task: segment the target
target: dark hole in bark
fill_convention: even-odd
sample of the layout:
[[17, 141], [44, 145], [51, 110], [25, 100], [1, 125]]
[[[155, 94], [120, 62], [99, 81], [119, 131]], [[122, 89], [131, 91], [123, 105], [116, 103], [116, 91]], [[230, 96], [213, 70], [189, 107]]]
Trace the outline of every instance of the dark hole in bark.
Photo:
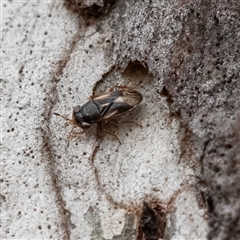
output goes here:
[[166, 215], [163, 208], [159, 205], [156, 205], [152, 207], [144, 201], [143, 205], [143, 209], [140, 217], [138, 229], [138, 235], [137, 240], [147, 240], [162, 239], [164, 236], [166, 225]]

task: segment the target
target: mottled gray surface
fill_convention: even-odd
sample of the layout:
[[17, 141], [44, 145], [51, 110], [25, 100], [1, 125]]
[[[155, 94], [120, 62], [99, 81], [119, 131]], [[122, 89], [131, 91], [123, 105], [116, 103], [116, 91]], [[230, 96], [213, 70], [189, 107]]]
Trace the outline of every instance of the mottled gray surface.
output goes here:
[[137, 60], [148, 66], [158, 84], [155, 85], [168, 98], [172, 113], [177, 114], [190, 133], [190, 137], [185, 143], [185, 150], [192, 153], [192, 157], [196, 159], [196, 163], [200, 165], [202, 178], [199, 188], [206, 187], [204, 192], [206, 203], [209, 209], [210, 239], [240, 239], [240, 233], [240, 189], [239, 185], [240, 177], [239, 165], [240, 161], [240, 80], [239, 76], [240, 64], [240, 1], [173, 1], [166, 3], [155, 1], [146, 1], [137, 4], [129, 10], [128, 26], [121, 39], [118, 62], [124, 68], [129, 61]]
[[[195, 1], [98, 1], [80, 1], [50, 2], [6, 2], [2, 3], [3, 21], [3, 83], [2, 112], [3, 132], [3, 168], [1, 172], [2, 238], [88, 239], [135, 239], [138, 231], [138, 222], [144, 201], [166, 213], [165, 239], [206, 239], [207, 232], [210, 239], [238, 239], [239, 229], [239, 138], [239, 38], [239, 4], [235, 1]], [[117, 84], [133, 86], [143, 94], [143, 102], [137, 109], [125, 116], [125, 120], [137, 121], [142, 127], [126, 124], [113, 124], [107, 129], [117, 134], [122, 144], [109, 135], [98, 139], [94, 127], [86, 134], [71, 140], [67, 148], [67, 138], [70, 128], [65, 126], [64, 120], [55, 116], [53, 111], [70, 116], [73, 106], [85, 103], [93, 92], [100, 93]], [[210, 232], [207, 226], [207, 219], [210, 225]]]

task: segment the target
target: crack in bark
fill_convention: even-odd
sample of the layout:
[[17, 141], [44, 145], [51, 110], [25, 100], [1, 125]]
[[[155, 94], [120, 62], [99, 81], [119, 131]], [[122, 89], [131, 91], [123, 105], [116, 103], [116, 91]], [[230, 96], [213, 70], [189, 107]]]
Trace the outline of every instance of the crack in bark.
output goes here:
[[60, 79], [60, 77], [63, 73], [64, 69], [71, 58], [70, 57], [75, 47], [81, 36], [77, 32], [73, 38], [72, 43], [70, 47], [65, 53], [65, 57], [57, 63], [57, 69], [53, 75], [51, 82], [52, 86], [51, 85], [47, 95], [44, 107], [43, 105], [44, 119], [42, 125], [44, 127], [39, 127], [42, 134], [42, 142], [43, 140], [42, 149], [42, 155], [45, 161], [47, 161], [49, 167], [48, 169], [49, 175], [51, 179], [51, 184], [53, 187], [54, 192], [56, 196], [56, 204], [59, 212], [60, 218], [60, 225], [63, 231], [63, 239], [66, 240], [70, 239], [70, 225], [72, 225], [70, 218], [71, 218], [71, 212], [66, 209], [66, 203], [62, 195], [62, 187], [59, 181], [59, 174], [56, 170], [56, 163], [55, 159], [56, 155], [53, 148], [52, 139], [52, 133], [49, 125], [52, 115], [52, 110], [58, 100], [57, 84]]
[[58, 179], [58, 175], [55, 171], [55, 165], [54, 161], [55, 155], [51, 145], [51, 133], [49, 127], [45, 128], [47, 129], [41, 128], [40, 127], [43, 137], [43, 146], [42, 148], [43, 156], [48, 163], [49, 167], [48, 169], [50, 177], [51, 177], [51, 185], [53, 186], [54, 192], [56, 196], [56, 204], [59, 212], [60, 218], [61, 223], [60, 224], [63, 230], [64, 234], [63, 239], [70, 239], [70, 231], [69, 227], [71, 214], [66, 208], [66, 204], [62, 196], [61, 191], [62, 189], [59, 183]]

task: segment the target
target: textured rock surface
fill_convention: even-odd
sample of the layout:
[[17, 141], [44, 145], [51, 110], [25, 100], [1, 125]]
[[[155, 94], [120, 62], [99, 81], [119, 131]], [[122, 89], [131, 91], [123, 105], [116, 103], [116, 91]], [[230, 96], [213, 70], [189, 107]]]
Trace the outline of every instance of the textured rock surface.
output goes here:
[[[6, 2], [2, 3], [3, 21], [3, 43], [2, 96], [3, 148], [1, 182], [2, 238], [91, 239], [142, 239], [145, 230], [141, 213], [144, 200], [153, 210], [155, 216], [160, 216], [154, 226], [165, 226], [158, 231], [152, 231], [151, 238], [164, 235], [164, 239], [206, 239], [207, 235], [212, 239], [238, 239], [239, 229], [239, 154], [239, 97], [239, 7], [237, 1], [224, 2], [202, 1], [197, 3], [186, 1], [128, 1], [80, 1], [86, 8], [83, 13], [78, 1], [44, 3], [22, 2]], [[73, 106], [85, 103], [90, 95], [105, 91], [115, 85], [135, 86], [144, 96], [142, 105], [121, 119], [139, 122], [143, 127], [132, 124], [111, 123], [107, 130], [117, 135], [122, 144], [110, 135], [98, 138], [94, 126], [85, 135], [72, 139], [67, 147], [67, 138], [70, 128], [65, 126], [64, 120], [55, 116], [53, 111], [70, 116]]]

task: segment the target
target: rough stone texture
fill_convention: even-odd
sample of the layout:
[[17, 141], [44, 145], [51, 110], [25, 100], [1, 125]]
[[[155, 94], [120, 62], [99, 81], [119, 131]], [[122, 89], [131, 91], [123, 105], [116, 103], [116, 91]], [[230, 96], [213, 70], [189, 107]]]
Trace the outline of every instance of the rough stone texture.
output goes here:
[[[235, 1], [139, 1], [81, 1], [88, 5], [84, 11], [77, 5], [80, 1], [51, 2], [3, 2], [2, 69], [2, 98], [3, 146], [1, 180], [1, 206], [2, 210], [1, 237], [7, 239], [11, 238], [80, 239], [136, 239], [139, 235], [143, 202], [160, 210], [166, 224], [159, 223], [164, 229], [159, 230], [165, 239], [206, 239], [207, 233], [209, 239], [238, 239], [239, 229], [239, 140], [239, 97], [239, 4]], [[115, 85], [133, 86], [143, 94], [143, 103], [121, 120], [138, 122], [142, 127], [132, 124], [109, 123], [107, 130], [116, 133], [122, 144], [110, 135], [97, 137], [94, 125], [85, 135], [72, 139], [67, 147], [67, 137], [71, 128], [65, 126], [64, 120], [54, 115], [53, 111], [70, 116], [73, 106], [85, 103], [90, 95], [103, 92]], [[207, 225], [209, 219], [210, 232]]]

